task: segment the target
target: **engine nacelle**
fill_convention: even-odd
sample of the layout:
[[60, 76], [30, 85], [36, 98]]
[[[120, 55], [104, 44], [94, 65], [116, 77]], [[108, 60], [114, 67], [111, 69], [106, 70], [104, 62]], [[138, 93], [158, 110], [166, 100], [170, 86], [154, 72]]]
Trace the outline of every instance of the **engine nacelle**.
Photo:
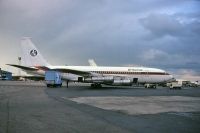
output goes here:
[[132, 81], [129, 79], [124, 79], [122, 80], [114, 80], [112, 84], [113, 85], [119, 86], [122, 85], [127, 86], [131, 86], [132, 85]]
[[114, 78], [111, 76], [109, 77], [94, 77], [86, 78], [85, 77], [84, 82], [91, 83], [113, 83]]

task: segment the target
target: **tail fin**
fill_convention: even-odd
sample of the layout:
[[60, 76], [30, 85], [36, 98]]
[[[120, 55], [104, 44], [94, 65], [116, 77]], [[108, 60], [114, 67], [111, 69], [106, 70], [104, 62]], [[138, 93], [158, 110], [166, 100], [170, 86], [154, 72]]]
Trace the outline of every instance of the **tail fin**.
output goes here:
[[41, 54], [34, 45], [29, 37], [24, 37], [24, 39], [23, 37], [21, 41], [22, 55], [22, 65], [29, 66], [27, 67], [34, 66], [47, 66], [49, 65], [46, 60], [45, 60]]
[[90, 65], [91, 66], [92, 66], [96, 67], [97, 65], [93, 59], [89, 59], [88, 61]]

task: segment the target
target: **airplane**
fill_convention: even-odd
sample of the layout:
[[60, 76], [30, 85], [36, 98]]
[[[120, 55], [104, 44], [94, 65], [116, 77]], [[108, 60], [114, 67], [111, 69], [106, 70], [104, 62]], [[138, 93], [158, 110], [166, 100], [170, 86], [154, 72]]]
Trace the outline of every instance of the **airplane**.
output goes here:
[[161, 69], [156, 68], [142, 67], [116, 67], [98, 66], [93, 64], [92, 66], [55, 66], [51, 65], [44, 59], [42, 55], [33, 43], [29, 37], [25, 37], [21, 39], [22, 57], [23, 65], [10, 64], [6, 64], [8, 65], [19, 68], [26, 72], [26, 73], [38, 76], [45, 76], [45, 71], [57, 71], [61, 73], [62, 80], [66, 81], [67, 83], [67, 88], [68, 86], [68, 82], [74, 82], [91, 83], [91, 87], [102, 87], [102, 84], [114, 86], [130, 86], [134, 84], [143, 84], [147, 83], [152, 84], [156, 84], [168, 82], [169, 82], [175, 79], [172, 75]]

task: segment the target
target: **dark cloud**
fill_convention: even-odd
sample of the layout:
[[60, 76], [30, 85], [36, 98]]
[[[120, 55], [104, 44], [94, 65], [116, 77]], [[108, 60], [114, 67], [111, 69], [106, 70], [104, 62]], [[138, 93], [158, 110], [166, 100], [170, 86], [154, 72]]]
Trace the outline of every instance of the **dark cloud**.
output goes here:
[[[199, 35], [200, 37], [199, 28], [199, 24], [200, 20], [197, 14], [195, 13], [188, 13], [190, 14], [181, 15], [173, 14], [169, 15], [165, 14], [151, 14], [141, 19], [140, 20], [141, 23], [149, 32], [145, 38], [149, 42], [151, 47], [158, 46], [155, 48], [160, 50], [149, 50], [146, 56], [145, 53], [143, 57], [147, 57], [147, 60], [149, 57], [150, 62], [153, 62], [153, 64], [156, 64], [155, 60], [156, 61], [163, 60], [159, 63], [165, 65], [168, 67], [173, 67], [178, 69], [183, 68], [190, 68], [199, 69], [200, 63], [199, 59], [200, 55], [199, 54], [200, 46], [199, 44], [200, 40]], [[154, 57], [151, 61], [151, 57]]]
[[140, 20], [143, 26], [147, 29], [153, 34], [154, 34], [159, 37], [167, 35], [176, 36], [178, 34], [182, 34], [182, 32], [181, 32], [183, 28], [182, 24], [172, 16], [165, 14], [150, 14], [150, 15], [145, 18], [144, 18]]

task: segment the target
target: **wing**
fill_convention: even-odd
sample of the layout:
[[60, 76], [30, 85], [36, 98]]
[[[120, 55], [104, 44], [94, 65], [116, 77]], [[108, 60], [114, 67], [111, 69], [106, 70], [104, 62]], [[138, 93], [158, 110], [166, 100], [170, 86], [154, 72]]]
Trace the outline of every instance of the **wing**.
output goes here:
[[11, 64], [5, 64], [11, 66], [25, 70], [32, 71], [37, 71], [39, 69], [36, 68], [23, 66], [19, 65]]
[[93, 74], [90, 72], [83, 71], [71, 69], [64, 69], [56, 68], [54, 69], [50, 69], [56, 71], [63, 73], [70, 73], [78, 75], [85, 77], [91, 76]]
[[33, 71], [42, 70], [46, 71], [48, 70], [57, 71], [63, 73], [69, 73], [82, 76], [84, 77], [95, 76], [100, 75], [95, 73], [90, 72], [77, 70], [64, 68], [56, 68], [52, 69], [44, 66], [42, 66], [28, 67], [19, 65], [11, 64], [7, 64], [7, 65], [19, 68], [24, 70]]

